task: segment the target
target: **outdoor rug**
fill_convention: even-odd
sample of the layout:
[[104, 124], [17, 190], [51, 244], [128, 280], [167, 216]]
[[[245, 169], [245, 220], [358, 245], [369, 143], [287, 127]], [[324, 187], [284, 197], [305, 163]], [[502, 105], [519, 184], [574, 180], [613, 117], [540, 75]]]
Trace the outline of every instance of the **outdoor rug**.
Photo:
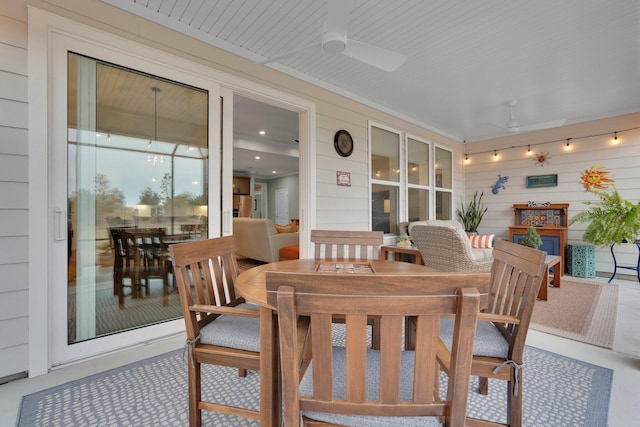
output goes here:
[[618, 286], [614, 285], [581, 279], [563, 277], [560, 288], [550, 287], [547, 301], [538, 300], [535, 305], [530, 325], [531, 329], [607, 348], [612, 348], [614, 341], [618, 301]]
[[[53, 426], [188, 426], [187, 389], [187, 366], [183, 351], [177, 350], [25, 396], [22, 400], [16, 425], [20, 427]], [[523, 427], [603, 427], [607, 425], [612, 376], [612, 370], [528, 346], [525, 352], [523, 388]], [[251, 370], [244, 379], [237, 376], [237, 369], [203, 365], [203, 396], [211, 400], [231, 402], [255, 409], [259, 407], [259, 373]], [[468, 412], [470, 416], [502, 422], [506, 422], [506, 400], [507, 386], [505, 381], [490, 380], [490, 391], [487, 397], [477, 393], [477, 378], [473, 378], [470, 390]], [[257, 421], [203, 411], [203, 426], [260, 426]], [[440, 392], [445, 393], [445, 382]]]

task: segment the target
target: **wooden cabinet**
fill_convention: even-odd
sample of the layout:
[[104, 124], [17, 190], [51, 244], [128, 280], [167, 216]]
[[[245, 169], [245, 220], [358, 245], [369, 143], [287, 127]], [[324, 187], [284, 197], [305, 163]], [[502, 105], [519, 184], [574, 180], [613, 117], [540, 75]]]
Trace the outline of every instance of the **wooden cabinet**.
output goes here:
[[233, 176], [233, 194], [249, 195], [251, 192], [251, 177], [243, 177]]
[[[233, 217], [242, 216], [251, 216], [251, 177], [245, 177], [233, 176]], [[243, 212], [240, 212], [242, 206], [244, 207]]]
[[509, 240], [516, 243], [520, 242], [526, 233], [527, 229], [531, 226], [535, 227], [543, 243], [539, 249], [546, 251], [548, 255], [558, 255], [562, 256], [564, 262], [566, 252], [568, 236], [568, 210], [569, 204], [550, 204], [543, 206], [530, 206], [527, 204], [514, 204], [514, 226], [509, 227]]

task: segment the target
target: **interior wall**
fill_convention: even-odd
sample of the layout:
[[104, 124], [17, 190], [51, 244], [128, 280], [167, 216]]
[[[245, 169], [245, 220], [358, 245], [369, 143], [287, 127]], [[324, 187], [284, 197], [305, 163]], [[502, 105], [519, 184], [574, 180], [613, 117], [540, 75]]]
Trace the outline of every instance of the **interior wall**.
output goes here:
[[277, 190], [284, 189], [288, 189], [289, 215], [290, 219], [300, 219], [299, 210], [299, 175], [291, 175], [289, 176], [267, 180], [268, 186], [268, 218], [272, 219], [275, 223], [275, 201], [276, 197], [275, 194]]
[[[466, 150], [470, 160], [464, 167], [466, 183], [466, 201], [470, 200], [475, 192], [484, 192], [483, 202], [488, 208], [478, 231], [483, 234], [495, 234], [502, 238], [508, 239], [508, 227], [514, 223], [513, 204], [531, 201], [569, 203], [569, 219], [589, 207], [582, 202], [599, 200], [596, 196], [586, 191], [580, 180], [581, 174], [592, 167], [600, 165], [613, 176], [614, 183], [621, 196], [636, 203], [640, 200], [640, 129], [626, 131], [640, 126], [640, 112], [540, 131], [466, 144]], [[638, 251], [634, 245], [624, 245], [616, 245], [615, 250], [619, 265], [637, 265]], [[596, 271], [609, 273], [613, 272], [613, 261], [609, 247], [596, 248]], [[558, 185], [554, 187], [526, 188], [526, 176], [557, 174]], [[569, 243], [582, 243], [582, 236], [587, 225], [583, 223], [569, 227], [568, 234]], [[497, 195], [491, 192], [500, 175], [509, 177], [504, 189], [500, 189]], [[548, 161], [541, 166], [533, 159], [539, 153], [548, 154]], [[614, 131], [618, 132], [619, 144], [613, 144]], [[618, 270], [618, 274], [635, 274], [629, 270]], [[570, 149], [566, 149], [567, 138], [571, 138]], [[528, 144], [531, 148], [531, 154], [527, 155]], [[496, 149], [498, 157], [493, 157]]]

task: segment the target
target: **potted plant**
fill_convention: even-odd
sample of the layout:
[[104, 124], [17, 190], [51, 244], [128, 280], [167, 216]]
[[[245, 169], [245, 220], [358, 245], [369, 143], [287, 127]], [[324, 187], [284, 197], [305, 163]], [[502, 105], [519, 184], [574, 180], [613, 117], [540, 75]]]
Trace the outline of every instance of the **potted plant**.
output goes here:
[[610, 193], [602, 190], [591, 190], [601, 199], [597, 201], [587, 201], [583, 203], [592, 207], [588, 210], [581, 212], [569, 220], [569, 226], [576, 223], [590, 222], [583, 236], [583, 241], [599, 246], [609, 246], [615, 243], [635, 242], [640, 236], [640, 202], [635, 204], [621, 197], [614, 186]]
[[398, 237], [396, 246], [399, 247], [403, 248], [407, 248], [412, 246], [412, 243], [409, 235], [402, 235]]
[[541, 238], [534, 226], [530, 226], [527, 231], [520, 243], [522, 245], [537, 249], [542, 243]]
[[456, 210], [457, 215], [461, 221], [466, 232], [477, 232], [477, 229], [482, 219], [488, 208], [483, 206], [482, 203], [483, 192], [478, 196], [477, 190], [474, 194], [473, 198], [466, 207], [463, 205]]

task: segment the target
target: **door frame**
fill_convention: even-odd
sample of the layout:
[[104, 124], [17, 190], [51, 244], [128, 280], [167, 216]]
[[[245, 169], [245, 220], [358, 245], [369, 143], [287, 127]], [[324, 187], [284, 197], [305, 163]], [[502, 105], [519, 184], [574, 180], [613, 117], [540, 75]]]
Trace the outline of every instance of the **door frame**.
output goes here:
[[[79, 43], [90, 44], [157, 65], [170, 68], [176, 72], [185, 72], [211, 80], [220, 85], [222, 94], [225, 88], [299, 113], [300, 167], [300, 215], [301, 222], [300, 241], [309, 241], [309, 231], [315, 224], [315, 144], [309, 143], [316, 140], [316, 108], [314, 102], [215, 69], [215, 64], [204, 65], [157, 49], [158, 44], [149, 39], [148, 45], [106, 32], [31, 6], [29, 13], [28, 40], [29, 88], [28, 105], [29, 127], [28, 144], [29, 166], [29, 276], [28, 280], [29, 290], [28, 316], [29, 332], [29, 354], [28, 367], [30, 377], [46, 374], [52, 367], [50, 321], [57, 308], [51, 305], [52, 288], [50, 278], [54, 262], [59, 262], [54, 256], [56, 246], [64, 245], [66, 255], [66, 238], [62, 238], [56, 231], [54, 204], [48, 181], [54, 159], [50, 146], [55, 133], [52, 119], [55, 97], [59, 96], [50, 74], [53, 63], [53, 47], [55, 39], [62, 38]], [[141, 334], [138, 345], [142, 345], [155, 337], [161, 338], [175, 332], [167, 331], [167, 323], [144, 328], [146, 333]], [[210, 197], [213, 188], [220, 189], [222, 183], [210, 172]], [[301, 249], [303, 257], [308, 252], [308, 248], [302, 244]], [[219, 115], [211, 118], [212, 123], [219, 119]], [[222, 196], [219, 192], [215, 195], [219, 201]], [[210, 159], [218, 154], [210, 152]], [[137, 344], [128, 344], [121, 347], [130, 347]]]

